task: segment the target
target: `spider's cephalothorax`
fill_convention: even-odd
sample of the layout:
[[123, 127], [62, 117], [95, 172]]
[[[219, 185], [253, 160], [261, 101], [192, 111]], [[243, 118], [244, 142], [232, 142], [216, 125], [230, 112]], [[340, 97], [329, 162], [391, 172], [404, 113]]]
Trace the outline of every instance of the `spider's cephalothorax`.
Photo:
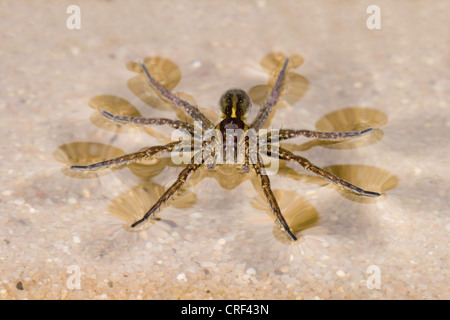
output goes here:
[[232, 145], [233, 148], [234, 158], [237, 158], [237, 152], [239, 141], [243, 132], [249, 128], [244, 121], [251, 106], [251, 100], [245, 91], [238, 89], [230, 89], [223, 94], [220, 100], [220, 110], [222, 114], [222, 120], [216, 127], [220, 132], [222, 136], [223, 149], [224, 155], [227, 151], [227, 146]]
[[251, 107], [251, 100], [247, 93], [241, 89], [229, 89], [224, 93], [220, 99], [220, 109], [222, 113], [222, 118], [227, 118], [245, 120], [247, 113]]
[[[141, 65], [142, 70], [151, 85], [156, 88], [163, 97], [184, 110], [204, 131], [219, 130], [223, 141], [212, 140], [203, 140], [198, 151], [194, 149], [191, 161], [179, 175], [176, 181], [171, 185], [151, 208], [145, 213], [141, 219], [133, 223], [130, 227], [136, 227], [153, 216], [184, 184], [190, 175], [204, 164], [209, 165], [212, 153], [208, 157], [204, 155], [206, 151], [222, 143], [221, 147], [226, 151], [228, 145], [235, 152], [239, 143], [244, 146], [245, 160], [242, 167], [244, 172], [249, 172], [250, 164], [259, 178], [265, 195], [269, 203], [271, 211], [282, 228], [293, 241], [298, 239], [292, 231], [282, 214], [271, 188], [270, 181], [265, 172], [265, 168], [260, 150], [252, 146], [247, 137], [241, 139], [235, 136], [229, 139], [229, 132], [239, 131], [247, 133], [254, 132], [257, 141], [267, 143], [267, 156], [277, 159], [295, 162], [314, 174], [318, 175], [329, 181], [355, 193], [366, 196], [379, 196], [380, 193], [364, 190], [313, 164], [308, 160], [281, 147], [274, 148], [271, 144], [272, 138], [270, 134], [260, 135], [260, 130], [266, 122], [281, 93], [283, 83], [287, 70], [289, 59], [287, 58], [284, 63], [269, 97], [251, 123], [246, 123], [246, 117], [251, 105], [250, 97], [242, 89], [231, 89], [225, 92], [220, 99], [221, 121], [216, 125], [210, 120], [195, 106], [180, 98], [165, 88], [157, 81], [151, 75], [144, 64]], [[71, 169], [91, 170], [126, 165], [144, 159], [152, 157], [163, 151], [170, 152], [175, 149], [182, 141], [174, 141], [165, 145], [148, 147], [140, 151], [85, 166], [73, 165]], [[337, 140], [360, 136], [374, 130], [369, 128], [361, 131], [337, 132], [326, 132], [307, 130], [282, 129], [277, 131], [278, 141], [282, 141], [300, 136], [325, 140]], [[194, 140], [194, 126], [184, 121], [161, 118], [145, 118], [114, 115], [102, 110], [102, 114], [111, 120], [123, 123], [132, 123], [138, 125], [166, 125], [189, 132]]]

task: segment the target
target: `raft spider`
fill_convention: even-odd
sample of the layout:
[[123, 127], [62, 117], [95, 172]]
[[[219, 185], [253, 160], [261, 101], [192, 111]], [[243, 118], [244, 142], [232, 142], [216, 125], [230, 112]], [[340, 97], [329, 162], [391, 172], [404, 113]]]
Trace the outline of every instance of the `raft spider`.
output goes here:
[[[249, 173], [251, 166], [259, 178], [266, 198], [275, 217], [282, 228], [292, 240], [298, 240], [284, 218], [271, 188], [270, 182], [262, 156], [260, 146], [265, 145], [265, 156], [272, 158], [295, 162], [299, 164], [305, 169], [325, 179], [357, 194], [365, 196], [380, 196], [380, 193], [364, 190], [313, 164], [309, 160], [281, 147], [275, 147], [273, 142], [275, 134], [261, 129], [266, 122], [281, 93], [289, 60], [286, 58], [269, 97], [250, 124], [246, 122], [246, 117], [251, 105], [251, 100], [248, 94], [240, 89], [231, 89], [226, 91], [220, 99], [221, 122], [215, 124], [209, 119], [195, 106], [180, 98], [167, 89], [152, 76], [144, 64], [140, 66], [148, 81], [159, 93], [162, 97], [181, 108], [195, 121], [193, 125], [187, 122], [162, 118], [153, 118], [135, 117], [114, 115], [103, 110], [102, 114], [110, 120], [122, 123], [131, 123], [137, 125], [167, 125], [175, 129], [182, 130], [189, 133], [191, 137], [189, 144], [192, 154], [191, 160], [181, 172], [176, 180], [141, 218], [130, 226], [135, 228], [153, 216], [164, 203], [170, 199], [184, 184], [190, 175], [204, 164], [211, 170], [216, 164], [220, 164], [219, 153], [225, 153], [235, 160], [235, 165], [240, 165], [242, 172]], [[93, 170], [101, 168], [110, 168], [125, 165], [153, 157], [163, 151], [168, 152], [177, 151], [182, 141], [174, 141], [167, 144], [149, 147], [140, 151], [84, 166], [74, 165], [69, 168], [76, 170]], [[286, 129], [276, 130], [277, 142], [301, 136], [324, 140], [337, 140], [357, 137], [370, 132], [375, 129], [369, 128], [361, 131], [332, 132]], [[195, 141], [195, 132], [199, 127], [202, 134], [210, 139], [202, 138], [199, 143]], [[216, 132], [213, 138], [205, 132]], [[237, 158], [243, 159], [238, 163]]]

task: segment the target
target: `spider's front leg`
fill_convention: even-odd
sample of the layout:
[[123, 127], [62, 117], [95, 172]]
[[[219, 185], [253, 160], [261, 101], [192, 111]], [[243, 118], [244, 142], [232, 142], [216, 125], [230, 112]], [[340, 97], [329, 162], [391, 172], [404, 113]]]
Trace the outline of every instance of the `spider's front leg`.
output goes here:
[[326, 179], [327, 180], [340, 186], [346, 189], [361, 195], [370, 196], [380, 196], [381, 194], [377, 192], [368, 191], [356, 186], [345, 180], [340, 178], [325, 170], [312, 164], [310, 161], [303, 157], [296, 155], [289, 151], [285, 149], [280, 147], [278, 155], [272, 154], [272, 156], [276, 156], [283, 160], [292, 161], [297, 162], [307, 170]]
[[118, 167], [124, 165], [133, 163], [145, 158], [149, 158], [161, 151], [171, 152], [175, 146], [180, 143], [180, 141], [176, 141], [165, 145], [149, 147], [142, 151], [137, 152], [121, 156], [84, 166], [76, 165], [72, 165], [69, 169], [82, 170], [94, 170], [102, 168], [113, 168]]
[[268, 177], [265, 173], [265, 169], [259, 158], [259, 155], [256, 155], [254, 160], [252, 156], [252, 163], [257, 175], [260, 177], [263, 190], [266, 197], [269, 203], [272, 212], [274, 213], [277, 220], [280, 224], [284, 230], [289, 236], [293, 241], [297, 240], [297, 237], [294, 235], [285, 219], [282, 214], [276, 199], [272, 191], [270, 183], [270, 179]]
[[265, 103], [250, 126], [257, 131], [262, 128], [269, 116], [272, 110], [273, 106], [275, 106], [277, 102], [281, 92], [282, 86], [286, 73], [287, 66], [289, 62], [289, 58], [286, 58], [282, 68], [277, 78], [277, 80], [271, 92], [269, 99]]
[[201, 156], [201, 152], [199, 152], [191, 159], [191, 163], [180, 173], [177, 179], [164, 193], [150, 209], [146, 213], [142, 218], [131, 225], [132, 228], [136, 227], [143, 223], [156, 213], [161, 207], [165, 203], [183, 186], [187, 179], [189, 175], [196, 171], [200, 166], [204, 163], [205, 159], [199, 159]]
[[157, 89], [162, 96], [176, 105], [183, 108], [188, 115], [198, 123], [202, 126], [202, 128], [206, 130], [214, 126], [214, 124], [195, 106], [190, 104], [186, 101], [180, 98], [162, 86], [150, 73], [144, 64], [141, 64], [141, 67], [145, 74], [148, 80], [153, 86], [153, 87]]
[[136, 117], [126, 116], [114, 115], [102, 109], [102, 114], [109, 119], [121, 123], [131, 123], [139, 126], [146, 125], [167, 125], [175, 129], [180, 129], [188, 131], [192, 135], [194, 135], [194, 126], [186, 122], [178, 120], [174, 120], [163, 118], [154, 118]]

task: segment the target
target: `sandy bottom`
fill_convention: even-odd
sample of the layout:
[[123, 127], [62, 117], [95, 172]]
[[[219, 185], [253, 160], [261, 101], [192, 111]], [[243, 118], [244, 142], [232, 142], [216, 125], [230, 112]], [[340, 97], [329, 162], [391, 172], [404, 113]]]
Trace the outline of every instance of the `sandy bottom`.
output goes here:
[[[347, 2], [333, 1], [320, 5], [315, 1], [256, 1], [198, 1], [189, 5], [184, 1], [133, 1], [133, 7], [125, 1], [77, 1], [81, 9], [81, 30], [71, 30], [66, 27], [68, 1], [48, 2], [9, 1], [0, 3], [1, 48], [0, 107], [1, 114], [0, 185], [0, 299], [449, 299], [449, 141], [450, 131], [449, 86], [448, 1], [377, 1], [381, 11], [381, 30], [369, 30], [366, 25], [368, 1]], [[68, 164], [87, 164], [170, 141], [171, 128], [131, 128], [106, 121], [97, 110], [106, 109], [118, 114], [173, 118], [186, 117], [159, 98], [127, 63], [145, 60], [163, 83], [190, 101], [194, 100], [210, 117], [216, 113], [219, 96], [231, 86], [247, 90], [255, 103], [250, 120], [270, 88], [284, 56], [296, 58], [290, 69], [283, 94], [268, 128], [287, 128], [327, 130], [359, 130], [373, 126], [377, 130], [352, 142], [324, 143], [299, 137], [283, 146], [363, 188], [384, 193], [376, 199], [356, 196], [312, 175], [294, 164], [279, 163], [277, 174], [270, 177], [282, 211], [300, 239], [290, 243], [268, 212], [269, 208], [253, 174], [243, 175], [236, 169], [227, 167], [213, 171], [199, 170], [177, 197], [140, 231], [131, 233], [126, 227], [141, 216], [176, 178], [183, 168], [165, 159], [148, 161], [118, 170], [106, 170], [84, 175], [68, 170]]]

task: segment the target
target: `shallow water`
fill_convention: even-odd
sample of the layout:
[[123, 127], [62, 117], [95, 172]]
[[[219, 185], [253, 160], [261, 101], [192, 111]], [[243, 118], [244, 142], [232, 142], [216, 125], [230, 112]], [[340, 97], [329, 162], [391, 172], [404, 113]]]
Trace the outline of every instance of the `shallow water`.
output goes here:
[[[134, 2], [133, 8], [124, 2], [78, 2], [81, 9], [81, 30], [68, 30], [66, 9], [70, 2], [59, 1], [52, 5], [15, 1], [1, 4], [0, 97], [2, 139], [0, 177], [0, 299], [46, 298], [149, 299], [265, 298], [270, 299], [448, 299], [449, 181], [449, 49], [446, 25], [449, 7], [447, 1], [381, 2], [381, 30], [369, 30], [366, 25], [368, 2], [330, 2], [319, 6], [315, 1], [253, 2], [228, 1], [226, 8], [219, 2]], [[115, 114], [187, 118], [158, 97], [135, 72], [132, 61], [148, 62], [166, 86], [200, 106], [210, 118], [217, 117], [219, 95], [232, 86], [247, 90], [255, 103], [251, 118], [273, 84], [280, 57], [296, 57], [298, 66], [290, 70], [283, 94], [268, 127], [327, 130], [361, 130], [373, 126], [377, 130], [355, 140], [333, 143], [298, 138], [283, 145], [319, 166], [366, 189], [384, 193], [380, 198], [367, 198], [351, 194], [294, 165], [281, 163], [277, 175], [270, 176], [275, 195], [288, 222], [301, 237], [294, 245], [273, 221], [256, 178], [228, 167], [211, 172], [199, 170], [176, 198], [158, 214], [158, 218], [132, 233], [127, 226], [140, 217], [176, 178], [183, 168], [167, 159], [146, 161], [122, 169], [82, 174], [68, 170], [68, 164], [87, 164], [170, 141], [171, 129], [118, 126], [100, 116], [98, 110], [105, 109]]]

